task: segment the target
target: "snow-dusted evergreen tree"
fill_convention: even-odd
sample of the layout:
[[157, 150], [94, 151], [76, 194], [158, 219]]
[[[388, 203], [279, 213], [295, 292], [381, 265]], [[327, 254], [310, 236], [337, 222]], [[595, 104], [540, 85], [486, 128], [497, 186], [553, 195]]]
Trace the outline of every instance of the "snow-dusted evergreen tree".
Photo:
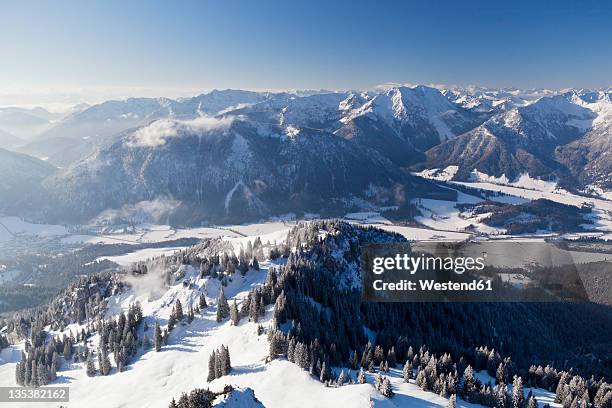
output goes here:
[[93, 358], [93, 353], [88, 353], [86, 363], [86, 372], [89, 377], [94, 377], [96, 374], [96, 370]]
[[228, 317], [229, 317], [230, 310], [229, 305], [225, 296], [223, 288], [221, 288], [218, 299], [217, 300], [217, 306], [216, 321], [219, 322]]
[[44, 386], [48, 384], [49, 382], [49, 377], [47, 367], [42, 361], [39, 361], [38, 366], [37, 364], [38, 385], [40, 386]]
[[421, 370], [419, 369], [416, 376], [415, 383], [418, 387], [425, 389], [427, 388], [427, 379], [425, 374], [425, 370]]
[[359, 361], [357, 353], [357, 351], [352, 351], [349, 360], [349, 365], [351, 369], [356, 370], [359, 366]]
[[337, 385], [339, 386], [343, 386], [345, 381], [345, 374], [343, 369], [338, 377], [337, 381]]
[[388, 398], [392, 398], [394, 395], [389, 378], [385, 377], [382, 382], [381, 386], [380, 387], [380, 391], [382, 395]]
[[184, 318], [184, 314], [182, 304], [178, 298], [174, 306], [174, 311], [175, 319], [178, 321], [182, 320]]
[[230, 373], [231, 369], [231, 361], [229, 351], [229, 349], [223, 345], [218, 349], [213, 351], [213, 352], [209, 358], [209, 362], [208, 366], [209, 372], [208, 371], [207, 381], [211, 381], [215, 379], [215, 378], [219, 378]]
[[407, 383], [408, 383], [412, 376], [412, 364], [410, 360], [408, 359], [405, 364], [403, 368], [403, 381]]
[[505, 384], [501, 384], [496, 387], [495, 400], [496, 398], [496, 405], [494, 405], [498, 408], [507, 408], [511, 406], [511, 401], [508, 395], [508, 392], [507, 387]]
[[447, 408], [456, 408], [457, 401], [456, 400], [456, 394], [452, 394], [449, 399], [449, 400], [447, 404]]
[[15, 380], [18, 385], [23, 386], [25, 383], [25, 372], [23, 368], [23, 362], [21, 362], [16, 364], [15, 376]]
[[274, 319], [278, 324], [282, 324], [286, 322], [286, 311], [285, 309], [287, 305], [287, 300], [284, 289], [277, 298], [275, 302], [274, 311]]
[[360, 384], [365, 384], [366, 382], [366, 377], [364, 372], [363, 367], [361, 367], [358, 375], [357, 382]]
[[[537, 401], [532, 395], [528, 397], [527, 404], [527, 408], [537, 408], [538, 404], [537, 405]], [[584, 402], [586, 402], [585, 400]]]
[[463, 396], [466, 400], [470, 401], [471, 395], [479, 390], [476, 387], [476, 382], [473, 371], [472, 366], [468, 365], [465, 370], [463, 376], [463, 386], [462, 390], [463, 392]]
[[375, 389], [380, 390], [380, 388], [382, 384], [383, 378], [381, 373], [379, 372], [375, 378], [374, 385]]
[[102, 346], [98, 352], [98, 356], [99, 370], [102, 375], [105, 376], [109, 374], [111, 370], [111, 363], [107, 353], [106, 348], [103, 344]]
[[173, 310], [170, 314], [168, 321], [167, 328], [168, 332], [171, 332], [174, 328], [176, 324], [176, 317], [174, 312]]
[[206, 298], [204, 294], [200, 294], [199, 298], [199, 302], [198, 304], [201, 311], [203, 311], [208, 305], [207, 306]]
[[327, 368], [327, 366], [325, 362], [323, 362], [319, 377], [321, 382], [325, 382], [329, 380], [330, 377], [329, 372]]
[[515, 408], [522, 408], [524, 401], [524, 391], [522, 379], [520, 376], [515, 376], [513, 381], [512, 400], [512, 406]]
[[157, 353], [161, 350], [162, 342], [162, 335], [160, 326], [158, 322], [156, 320], [154, 328], [154, 348]]
[[231, 369], [231, 362], [229, 349], [223, 345], [221, 345], [220, 352], [220, 358], [219, 358], [221, 365], [220, 370], [222, 374], [220, 375], [227, 375], [230, 373]]
[[386, 362], [388, 365], [388, 367], [395, 368], [395, 367], [397, 364], [397, 359], [394, 346], [393, 348], [392, 346], [387, 356]]
[[25, 386], [29, 386], [31, 382], [32, 374], [32, 360], [30, 359], [29, 359], [22, 360], [22, 363], [25, 363], [25, 367], [24, 384]]
[[384, 350], [381, 345], [377, 345], [374, 350], [374, 358], [375, 364], [380, 365], [383, 361], [385, 359], [385, 355]]
[[208, 372], [207, 381], [209, 382], [213, 381], [216, 377], [216, 353], [217, 352], [213, 351], [209, 358], [208, 367]]
[[64, 342], [63, 353], [64, 357], [66, 360], [70, 360], [72, 357], [72, 342], [69, 336]]
[[230, 309], [230, 318], [232, 322], [233, 325], [236, 326], [239, 324], [240, 319], [240, 315], [235, 298], [234, 301], [231, 306]]
[[32, 359], [31, 364], [31, 376], [29, 384], [29, 386], [33, 387], [37, 387], [41, 384], [39, 384], [38, 369], [36, 360]]
[[54, 350], [52, 357], [51, 368], [52, 366], [52, 373], [50, 373], [53, 381], [54, 380], [55, 380], [56, 373], [60, 370], [61, 366], [61, 362], [59, 354], [55, 351]]

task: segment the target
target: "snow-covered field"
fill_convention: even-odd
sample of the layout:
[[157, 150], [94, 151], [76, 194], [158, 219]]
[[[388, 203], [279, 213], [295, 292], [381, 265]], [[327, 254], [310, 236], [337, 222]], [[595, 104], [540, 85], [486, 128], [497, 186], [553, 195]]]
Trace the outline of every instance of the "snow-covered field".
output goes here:
[[612, 238], [612, 201], [573, 194], [564, 190], [546, 191], [533, 190], [510, 186], [479, 182], [451, 182], [469, 187], [492, 191], [500, 192], [512, 196], [524, 199], [531, 200], [542, 198], [561, 203], [576, 206], [589, 205], [593, 207], [592, 214], [592, 218], [595, 224], [592, 228], [604, 232]]
[[69, 234], [66, 227], [57, 225], [37, 224], [26, 222], [17, 217], [7, 216], [0, 216], [0, 243], [13, 239], [16, 235], [34, 235], [42, 237], [61, 236]]
[[105, 259], [113, 262], [119, 265], [123, 266], [153, 258], [164, 255], [169, 255], [187, 247], [171, 247], [169, 248], [148, 248], [128, 253], [123, 255], [113, 256], [107, 256], [101, 257], [96, 259], [96, 261]]
[[[441, 170], [437, 169], [425, 170], [414, 175], [447, 183], [449, 189], [454, 185], [460, 185], [476, 189], [498, 192], [505, 195], [490, 197], [490, 200], [506, 203], [517, 204], [538, 199], [546, 199], [564, 204], [578, 206], [588, 205], [592, 207], [592, 211], [589, 217], [595, 223], [588, 227], [600, 232], [598, 236], [604, 239], [612, 239], [612, 201], [603, 198], [595, 198], [571, 193], [558, 187], [556, 182], [539, 180], [524, 174], [512, 182], [505, 177], [493, 177], [477, 171], [472, 171], [473, 181], [465, 182], [450, 180], [456, 171], [455, 166], [450, 166]], [[482, 200], [478, 198], [459, 191], [458, 202], [424, 199], [415, 201], [424, 216], [416, 218], [418, 222], [438, 230], [455, 230], [460, 231], [472, 224], [477, 231], [494, 236], [503, 234], [502, 230], [494, 229], [478, 223], [478, 219], [468, 219], [456, 209], [456, 203], [474, 203]]]

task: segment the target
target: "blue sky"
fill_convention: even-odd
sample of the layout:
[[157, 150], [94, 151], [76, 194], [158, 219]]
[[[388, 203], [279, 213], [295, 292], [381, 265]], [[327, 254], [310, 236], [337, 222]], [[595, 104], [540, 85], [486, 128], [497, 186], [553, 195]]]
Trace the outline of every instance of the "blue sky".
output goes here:
[[466, 85], [534, 87], [600, 87], [612, 84], [612, 2], [606, 1], [371, 1], [127, 1], [14, 1], [2, 1], [0, 12], [0, 94], [15, 95], [29, 90], [30, 95], [79, 92], [87, 100], [88, 92], [159, 93], [184, 93], [215, 88], [282, 89], [293, 88], [366, 89], [382, 83], [438, 83]]

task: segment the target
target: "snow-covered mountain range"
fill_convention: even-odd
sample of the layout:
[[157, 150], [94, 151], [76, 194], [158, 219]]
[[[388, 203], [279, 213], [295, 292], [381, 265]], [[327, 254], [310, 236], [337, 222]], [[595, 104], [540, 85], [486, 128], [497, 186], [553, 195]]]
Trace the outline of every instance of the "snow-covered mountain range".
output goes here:
[[[452, 179], [467, 181], [475, 170], [493, 177], [505, 177], [512, 181], [522, 175], [556, 181], [568, 189], [598, 193], [612, 190], [610, 155], [611, 90], [532, 91], [452, 87], [444, 89], [420, 86], [392, 86], [382, 90], [359, 92], [277, 93], [224, 90], [176, 100], [164, 98], [134, 98], [121, 101], [111, 101], [80, 109], [56, 121], [19, 148], [62, 168], [34, 187], [28, 201], [52, 207], [55, 217], [87, 218], [107, 209], [165, 197], [181, 201], [186, 219], [198, 220], [221, 216], [256, 218], [289, 210], [323, 212], [329, 203], [364, 201], [373, 206], [400, 206], [408, 197], [423, 196], [436, 189], [410, 175], [411, 170], [456, 168]], [[5, 135], [6, 144], [13, 148], [17, 140]]]

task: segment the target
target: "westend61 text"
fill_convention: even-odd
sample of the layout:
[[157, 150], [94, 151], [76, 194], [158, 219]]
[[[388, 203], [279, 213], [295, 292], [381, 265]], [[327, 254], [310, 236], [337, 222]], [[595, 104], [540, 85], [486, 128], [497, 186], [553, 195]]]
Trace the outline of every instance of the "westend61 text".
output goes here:
[[424, 291], [492, 291], [492, 283], [490, 279], [482, 279], [469, 282], [454, 282], [450, 281], [446, 282], [438, 282], [434, 280], [420, 280], [416, 281], [403, 280], [396, 282], [386, 282], [382, 280], [375, 280], [373, 283], [374, 290], [379, 291], [415, 291], [419, 290]]

